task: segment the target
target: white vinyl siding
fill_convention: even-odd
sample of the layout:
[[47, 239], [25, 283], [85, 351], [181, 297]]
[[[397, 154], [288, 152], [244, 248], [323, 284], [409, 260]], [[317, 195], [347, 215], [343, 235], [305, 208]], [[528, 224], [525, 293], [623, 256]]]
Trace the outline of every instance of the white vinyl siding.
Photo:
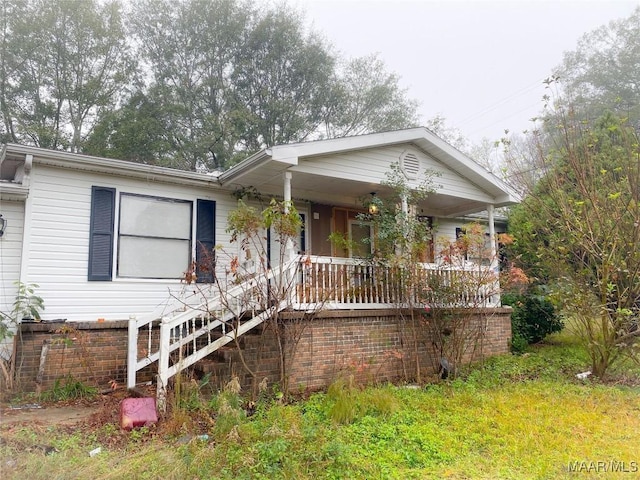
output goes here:
[[296, 171], [325, 176], [338, 176], [345, 179], [376, 184], [385, 179], [391, 164], [400, 162], [401, 155], [408, 151], [416, 155], [419, 165], [419, 170], [416, 178], [409, 181], [410, 185], [417, 186], [425, 177], [425, 172], [433, 171], [439, 173], [433, 180], [438, 192], [451, 196], [489, 203], [493, 202], [493, 198], [487, 193], [440, 162], [409, 145], [398, 145], [396, 146], [321, 156], [301, 160], [299, 165], [291, 168], [292, 173]]
[[160, 315], [176, 308], [187, 287], [178, 280], [154, 280], [115, 278], [110, 282], [91, 282], [87, 280], [91, 197], [92, 186], [102, 186], [116, 189], [117, 193], [132, 192], [143, 195], [163, 197], [194, 202], [198, 199], [215, 200], [217, 217], [215, 237], [218, 243], [228, 244], [229, 235], [225, 232], [227, 213], [236, 207], [236, 202], [228, 192], [211, 187], [200, 187], [162, 183], [151, 177], [145, 180], [84, 172], [79, 170], [63, 169], [36, 164], [33, 169], [30, 196], [32, 203], [32, 220], [30, 224], [30, 244], [26, 254], [29, 260], [24, 276], [24, 280], [40, 284], [38, 291], [45, 301], [44, 319], [65, 318], [70, 321], [92, 321], [102, 318], [109, 320], [125, 320], [132, 316]]
[[11, 312], [17, 291], [15, 283], [20, 280], [20, 272], [24, 217], [24, 209], [25, 205], [23, 201], [11, 201], [2, 199], [0, 206], [0, 213], [7, 222], [7, 226], [4, 234], [0, 239], [0, 288], [0, 311], [5, 312]]

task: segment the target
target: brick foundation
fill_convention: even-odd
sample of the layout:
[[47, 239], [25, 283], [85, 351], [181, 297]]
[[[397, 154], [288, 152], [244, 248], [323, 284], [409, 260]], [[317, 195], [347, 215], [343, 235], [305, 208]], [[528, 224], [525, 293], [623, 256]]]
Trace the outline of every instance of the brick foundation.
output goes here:
[[[294, 391], [323, 389], [342, 373], [353, 374], [360, 382], [411, 380], [416, 378], [416, 353], [423, 377], [436, 370], [440, 355], [434, 351], [428, 328], [424, 327], [425, 318], [421, 318], [415, 335], [406, 311], [400, 320], [396, 310], [321, 311], [311, 319], [295, 312], [284, 314], [285, 321], [280, 330], [290, 389]], [[24, 391], [50, 388], [56, 380], [70, 376], [76, 380], [107, 389], [111, 380], [125, 386], [127, 366], [127, 321], [115, 322], [87, 322], [52, 324], [23, 324], [20, 337], [16, 339], [18, 385]], [[211, 373], [214, 384], [224, 384], [233, 373], [240, 378], [245, 389], [266, 377], [271, 384], [280, 380], [280, 355], [276, 332], [271, 326], [267, 325], [242, 336], [242, 350], [246, 363], [255, 373], [255, 383], [242, 365], [239, 354], [231, 344], [218, 354], [218, 367]], [[465, 353], [465, 359], [507, 353], [511, 337], [510, 308], [464, 310], [467, 328], [485, 332], [480, 341], [476, 341], [473, 349]], [[152, 365], [138, 374], [137, 382], [153, 380], [156, 366]], [[45, 344], [48, 348], [40, 380], [38, 374]]]

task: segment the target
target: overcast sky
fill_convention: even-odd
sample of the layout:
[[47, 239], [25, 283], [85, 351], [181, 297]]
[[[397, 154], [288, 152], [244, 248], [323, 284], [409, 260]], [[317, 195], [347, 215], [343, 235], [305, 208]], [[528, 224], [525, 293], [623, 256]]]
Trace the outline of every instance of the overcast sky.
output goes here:
[[585, 33], [614, 20], [630, 16], [640, 0], [543, 1], [523, 0], [502, 1], [410, 0], [291, 0], [292, 4], [306, 11], [307, 20], [320, 32], [346, 57], [356, 57], [378, 52], [390, 71], [400, 74], [402, 86], [408, 89], [409, 96], [419, 101], [422, 123], [440, 113], [450, 126], [459, 128], [465, 136], [477, 143], [484, 137], [494, 140], [501, 138], [505, 128], [517, 133], [530, 127], [529, 119], [537, 114], [542, 106], [541, 98], [545, 92], [542, 82], [561, 61], [563, 52], [575, 49], [578, 39]]

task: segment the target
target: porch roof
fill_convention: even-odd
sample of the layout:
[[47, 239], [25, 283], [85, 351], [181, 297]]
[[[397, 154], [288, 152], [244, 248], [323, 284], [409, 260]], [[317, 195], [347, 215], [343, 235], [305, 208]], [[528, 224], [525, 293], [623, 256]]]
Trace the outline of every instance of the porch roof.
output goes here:
[[[292, 195], [294, 199], [333, 205], [361, 207], [363, 199], [373, 192], [384, 194], [385, 189], [380, 183], [384, 176], [371, 174], [364, 151], [371, 158], [375, 157], [377, 152], [410, 148], [422, 153], [443, 170], [462, 179], [469, 188], [464, 189], [440, 188], [422, 204], [424, 214], [440, 216], [459, 216], [486, 210], [487, 205], [505, 206], [517, 203], [519, 199], [518, 194], [502, 180], [425, 128], [421, 127], [404, 130], [365, 135], [276, 146], [260, 151], [220, 175], [219, 180], [223, 186], [253, 186], [262, 194], [281, 196], [283, 191], [283, 174], [287, 171], [292, 172]], [[387, 170], [393, 162], [387, 161]]]

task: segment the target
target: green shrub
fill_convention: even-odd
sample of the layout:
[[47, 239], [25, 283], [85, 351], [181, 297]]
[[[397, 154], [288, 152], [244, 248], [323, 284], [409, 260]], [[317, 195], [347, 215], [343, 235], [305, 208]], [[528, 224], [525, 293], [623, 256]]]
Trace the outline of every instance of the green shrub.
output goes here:
[[512, 306], [513, 310], [511, 318], [513, 339], [512, 342], [512, 350], [519, 352], [523, 351], [527, 344], [531, 344], [540, 342], [549, 334], [560, 331], [564, 327], [563, 323], [557, 314], [553, 305], [545, 296], [532, 293], [524, 294], [507, 294], [503, 295], [502, 300], [503, 304]]

